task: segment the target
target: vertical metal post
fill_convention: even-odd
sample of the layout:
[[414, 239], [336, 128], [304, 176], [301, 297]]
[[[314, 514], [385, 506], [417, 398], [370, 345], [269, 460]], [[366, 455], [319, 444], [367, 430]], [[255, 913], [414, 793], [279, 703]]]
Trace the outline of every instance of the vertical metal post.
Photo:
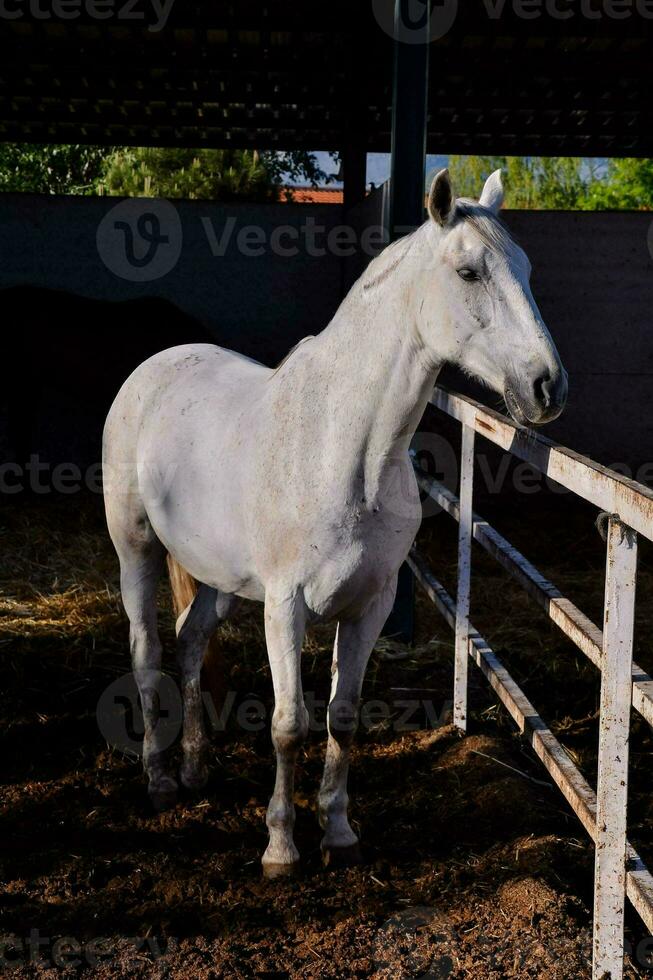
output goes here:
[[473, 490], [475, 430], [463, 424], [462, 435], [460, 474], [457, 603], [457, 609], [455, 629], [455, 649], [453, 719], [453, 724], [464, 732], [467, 727], [467, 695], [469, 620], [471, 581]]
[[632, 657], [637, 561], [637, 534], [612, 515], [609, 522], [607, 555], [601, 686], [594, 900], [593, 945], [593, 979], [598, 980], [621, 980], [623, 972], [624, 918], [626, 875], [626, 851], [629, 728], [632, 694]]
[[[414, 7], [412, 0], [395, 0], [395, 24], [392, 133], [391, 142], [390, 235], [393, 240], [420, 225], [424, 219], [425, 174], [428, 109], [428, 82], [430, 35], [430, 4], [425, 2], [420, 13], [421, 21], [413, 23]], [[406, 24], [411, 25], [410, 40], [405, 40]]]
[[[430, 3], [425, 3], [419, 13], [420, 19], [414, 22], [414, 0], [395, 0], [394, 15], [394, 65], [389, 232], [392, 241], [421, 225], [424, 219], [425, 176], [428, 100], [428, 74], [430, 39]], [[399, 635], [403, 642], [412, 642], [414, 625], [414, 579], [408, 565], [404, 564], [400, 569], [397, 595], [394, 608], [383, 632]], [[406, 25], [410, 25], [410, 39], [406, 41]]]
[[368, 109], [367, 92], [369, 85], [369, 79], [364, 60], [360, 55], [360, 40], [365, 29], [365, 24], [363, 16], [364, 9], [361, 5], [348, 12], [348, 28], [350, 32], [346, 44], [346, 73], [349, 90], [349, 96], [345, 110], [345, 121], [341, 151], [341, 157], [343, 177], [343, 216], [345, 225], [349, 222], [348, 212], [364, 199], [366, 190], [367, 142]]
[[350, 210], [364, 199], [366, 188], [366, 173], [367, 155], [365, 145], [350, 142], [342, 149], [343, 193], [343, 207], [345, 224], [349, 221], [348, 215]]

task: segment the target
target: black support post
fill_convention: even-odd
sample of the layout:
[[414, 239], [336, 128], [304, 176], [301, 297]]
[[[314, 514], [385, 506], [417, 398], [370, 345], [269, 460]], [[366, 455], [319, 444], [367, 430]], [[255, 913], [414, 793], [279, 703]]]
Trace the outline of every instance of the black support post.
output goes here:
[[[355, 4], [348, 15], [348, 26], [350, 30], [347, 43], [346, 57], [348, 90], [348, 98], [345, 110], [341, 156], [343, 180], [343, 221], [348, 226], [354, 221], [351, 212], [366, 196], [368, 103], [367, 98], [367, 89], [370, 83], [364, 57], [362, 57], [361, 45], [367, 23], [364, 17], [364, 4]], [[342, 291], [343, 297], [360, 270], [358, 263], [354, 263], [356, 274], [352, 273], [352, 263], [344, 260], [342, 264]]]
[[410, 20], [415, 0], [395, 0], [395, 24], [391, 174], [390, 233], [393, 240], [412, 230], [423, 222], [428, 100], [429, 41], [429, 3], [424, 4], [423, 20], [412, 25]]
[[344, 218], [346, 222], [349, 211], [365, 197], [366, 185], [366, 167], [367, 155], [365, 145], [351, 141], [342, 151], [343, 191]]
[[[412, 22], [415, 5], [413, 0], [395, 0], [394, 73], [390, 205], [390, 237], [394, 240], [416, 228], [424, 219], [425, 168], [428, 102], [429, 35], [429, 4], [425, 2], [422, 21]], [[403, 642], [412, 643], [414, 632], [414, 578], [409, 568], [405, 563], [400, 569], [397, 594], [394, 607], [384, 629], [385, 635], [394, 635]]]

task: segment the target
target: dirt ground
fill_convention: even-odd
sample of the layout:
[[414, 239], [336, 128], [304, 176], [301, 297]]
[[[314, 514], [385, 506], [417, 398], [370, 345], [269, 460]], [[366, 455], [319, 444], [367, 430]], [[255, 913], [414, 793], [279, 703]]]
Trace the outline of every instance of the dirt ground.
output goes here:
[[[364, 845], [365, 864], [341, 871], [321, 867], [315, 804], [324, 746], [320, 703], [328, 689], [332, 629], [313, 630], [305, 647], [304, 686], [319, 708], [298, 772], [296, 840], [303, 859], [300, 879], [265, 882], [258, 863], [266, 844], [264, 815], [273, 780], [273, 758], [268, 729], [271, 695], [259, 607], [249, 609], [221, 630], [233, 700], [225, 725], [212, 737], [210, 784], [201, 799], [183, 799], [173, 811], [157, 816], [149, 809], [138, 759], [109, 746], [98, 727], [95, 708], [105, 689], [128, 671], [127, 629], [117, 594], [117, 566], [105, 532], [99, 500], [76, 498], [9, 502], [0, 513], [0, 681], [4, 695], [0, 711], [0, 968], [17, 977], [84, 974], [101, 977], [276, 977], [581, 978], [590, 976], [593, 851], [576, 818], [475, 671], [472, 675], [470, 735], [462, 739], [444, 722], [451, 696], [452, 642], [448, 628], [422, 596], [418, 596], [416, 645], [409, 650], [382, 640], [372, 658], [364, 692], [364, 722], [357, 740], [351, 782], [351, 813]], [[473, 618], [582, 768], [593, 778], [598, 697], [597, 675], [489, 558], [475, 555]], [[563, 589], [600, 623], [604, 552], [589, 510], [561, 500], [531, 499], [488, 514]], [[650, 785], [653, 747], [648, 727], [635, 721], [632, 742], [631, 840], [653, 861]], [[438, 575], [451, 587], [455, 571], [455, 527], [445, 515], [427, 520], [420, 537]], [[652, 670], [653, 574], [650, 553], [642, 550], [636, 658]], [[632, 910], [628, 915], [629, 977], [648, 975], [643, 927]], [[165, 593], [161, 599], [165, 640], [170, 650], [172, 622]]]

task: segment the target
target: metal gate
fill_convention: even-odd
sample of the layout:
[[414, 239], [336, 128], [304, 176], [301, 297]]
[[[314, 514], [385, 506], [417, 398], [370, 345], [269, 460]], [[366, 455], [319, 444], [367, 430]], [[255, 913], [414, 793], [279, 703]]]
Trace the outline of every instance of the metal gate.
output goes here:
[[[414, 548], [407, 560], [422, 587], [455, 631], [454, 724], [465, 732], [467, 723], [467, 679], [469, 658], [477, 664], [577, 815], [595, 844], [593, 943], [593, 978], [619, 980], [623, 973], [625, 896], [629, 899], [653, 935], [653, 878], [627, 838], [628, 749], [631, 705], [653, 726], [653, 679], [632, 662], [638, 533], [653, 541], [653, 491], [559, 445], [464, 396], [436, 387], [431, 403], [463, 424], [459, 498], [415, 464], [419, 486], [459, 523], [457, 599], [453, 600], [434, 576], [421, 554]], [[553, 621], [601, 672], [601, 684], [597, 788], [595, 792], [517, 684], [469, 621], [472, 544], [474, 539], [528, 591]], [[477, 433], [607, 513], [607, 558], [603, 631], [599, 629], [500, 534], [472, 510], [475, 437]]]

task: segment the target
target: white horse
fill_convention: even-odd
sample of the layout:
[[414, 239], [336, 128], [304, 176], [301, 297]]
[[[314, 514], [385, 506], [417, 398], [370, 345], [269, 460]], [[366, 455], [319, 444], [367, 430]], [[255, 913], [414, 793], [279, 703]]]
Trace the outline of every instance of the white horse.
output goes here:
[[442, 365], [453, 363], [503, 395], [512, 416], [520, 423], [542, 423], [559, 415], [566, 401], [567, 377], [529, 288], [530, 262], [496, 217], [504, 197], [499, 171], [488, 178], [479, 202], [454, 199], [447, 170], [438, 173], [430, 191], [427, 223], [385, 250], [355, 284], [324, 331], [300, 344], [275, 371], [215, 345], [189, 345], [163, 351], [143, 363], [124, 384], [109, 413], [104, 434], [107, 521], [120, 562], [122, 599], [129, 619], [133, 667], [145, 715], [144, 766], [155, 807], [172, 804], [177, 788], [157, 739], [157, 694], [161, 657], [155, 595], [168, 553], [199, 583], [196, 596], [178, 621], [178, 656], [184, 705], [181, 781], [188, 788], [201, 788], [207, 780], [199, 673], [207, 641], [240, 597], [264, 602], [266, 640], [275, 698], [271, 732], [277, 760], [275, 785], [266, 816], [270, 840], [261, 862], [267, 875], [292, 872], [299, 858], [293, 839], [293, 784], [296, 756], [309, 728], [299, 663], [305, 629], [312, 621], [337, 620], [325, 768], [318, 800], [326, 860], [356, 856], [358, 840], [348, 821], [347, 774], [363, 678], [368, 659], [393, 604], [397, 575], [420, 526], [421, 507], [408, 449]]

